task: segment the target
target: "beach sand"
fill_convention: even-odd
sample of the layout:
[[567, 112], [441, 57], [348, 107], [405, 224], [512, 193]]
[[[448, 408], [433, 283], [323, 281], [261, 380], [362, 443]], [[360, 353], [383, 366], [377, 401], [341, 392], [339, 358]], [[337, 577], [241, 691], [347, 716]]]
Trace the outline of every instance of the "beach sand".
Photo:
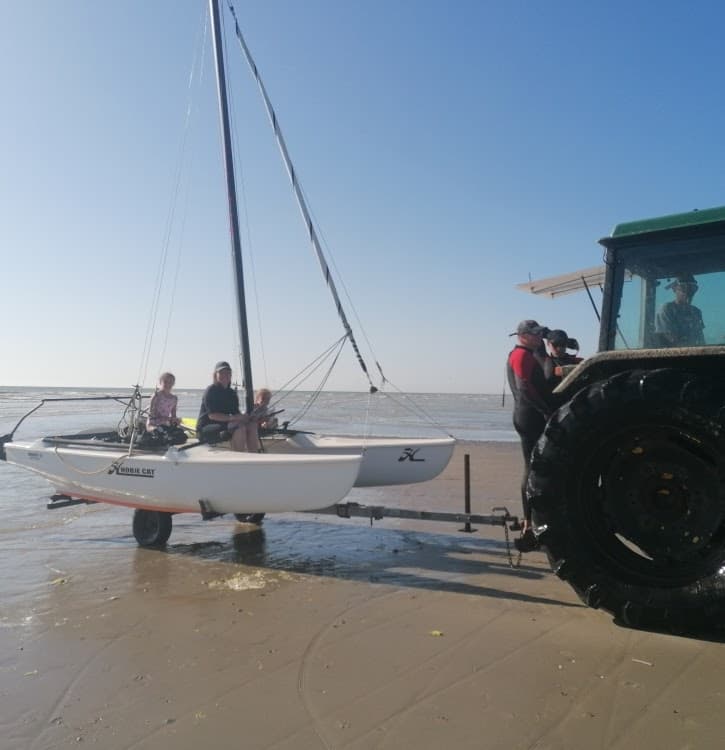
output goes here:
[[[0, 749], [13, 750], [93, 746], [118, 750], [260, 748], [295, 749], [476, 748], [718, 748], [725, 724], [724, 649], [721, 643], [628, 630], [615, 626], [607, 614], [583, 607], [568, 586], [550, 573], [543, 553], [528, 554], [519, 568], [510, 568], [501, 527], [479, 527], [474, 534], [459, 533], [457, 524], [388, 519], [374, 523], [311, 515], [287, 515], [268, 518], [260, 532], [226, 519], [204, 522], [192, 516], [177, 517], [167, 551], [140, 550], [130, 533], [130, 512], [104, 505], [39, 512], [32, 545], [4, 534], [5, 580], [0, 623]], [[458, 511], [463, 510], [463, 454], [471, 454], [472, 512], [485, 513], [502, 504], [517, 514], [521, 458], [518, 444], [461, 444], [444, 475], [425, 485], [355, 491], [351, 499], [402, 507]]]

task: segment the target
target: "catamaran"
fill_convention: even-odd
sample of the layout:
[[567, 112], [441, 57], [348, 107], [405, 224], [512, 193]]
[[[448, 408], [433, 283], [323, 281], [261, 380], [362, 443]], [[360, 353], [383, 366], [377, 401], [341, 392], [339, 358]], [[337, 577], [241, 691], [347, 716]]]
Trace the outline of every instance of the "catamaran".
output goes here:
[[[390, 438], [356, 438], [325, 436], [286, 428], [272, 431], [263, 438], [264, 452], [256, 454], [234, 452], [227, 444], [208, 445], [192, 441], [183, 445], [151, 445], [142, 439], [142, 397], [139, 387], [127, 401], [124, 424], [116, 430], [97, 430], [18, 441], [13, 437], [24, 418], [0, 442], [0, 458], [43, 476], [56, 488], [55, 503], [102, 502], [134, 507], [134, 535], [141, 546], [158, 546], [168, 541], [173, 513], [200, 512], [204, 518], [231, 513], [241, 520], [259, 521], [265, 513], [314, 510], [333, 506], [354, 487], [426, 482], [439, 474], [449, 462], [455, 442], [452, 436], [424, 439]], [[247, 414], [252, 413], [254, 396], [241, 247], [219, 4], [218, 0], [209, 0], [231, 235], [232, 259], [236, 283], [237, 309]], [[350, 342], [372, 392], [376, 391], [346, 316], [293, 167], [274, 111], [231, 6], [237, 37], [262, 96], [313, 247], [345, 331], [343, 339]]]

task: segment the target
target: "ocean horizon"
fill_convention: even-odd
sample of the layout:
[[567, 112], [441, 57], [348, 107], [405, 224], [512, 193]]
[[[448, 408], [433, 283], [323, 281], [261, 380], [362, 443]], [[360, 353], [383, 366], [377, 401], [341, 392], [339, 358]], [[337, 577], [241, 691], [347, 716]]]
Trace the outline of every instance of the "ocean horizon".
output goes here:
[[[374, 394], [357, 391], [322, 391], [313, 398], [313, 392], [297, 391], [290, 393], [274, 393], [271, 408], [284, 410], [278, 415], [280, 422], [289, 422], [291, 428], [319, 432], [324, 434], [416, 437], [434, 437], [448, 434], [460, 440], [479, 442], [512, 442], [518, 439], [512, 425], [511, 416], [513, 401], [509, 395], [502, 406], [502, 394], [448, 393], [399, 393], [385, 390]], [[131, 394], [130, 387], [76, 387], [0, 386], [0, 434], [10, 431], [20, 419], [43, 400], [48, 400], [40, 409], [23, 422], [16, 435], [20, 437], [38, 436], [117, 423], [124, 409], [116, 400], [81, 400], [109, 396], [128, 398]], [[174, 390], [179, 399], [178, 412], [180, 416], [197, 417], [203, 388], [181, 388]], [[152, 395], [153, 388], [144, 388], [143, 395]]]

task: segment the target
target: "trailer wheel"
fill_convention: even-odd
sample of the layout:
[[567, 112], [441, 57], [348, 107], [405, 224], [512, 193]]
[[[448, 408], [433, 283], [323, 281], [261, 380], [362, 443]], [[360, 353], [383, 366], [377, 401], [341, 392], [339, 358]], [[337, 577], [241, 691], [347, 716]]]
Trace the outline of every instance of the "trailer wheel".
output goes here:
[[528, 489], [542, 544], [557, 575], [568, 582], [587, 605], [609, 611], [626, 626], [677, 631], [725, 626], [725, 565], [725, 388], [717, 381], [672, 369], [624, 372], [580, 391], [552, 417], [533, 453]]
[[256, 525], [261, 525], [262, 522], [266, 514], [262, 513], [244, 514], [240, 513], [238, 514], [234, 514], [237, 521], [241, 523]]
[[166, 512], [136, 509], [133, 518], [133, 533], [139, 545], [143, 547], [161, 547], [165, 545], [169, 538], [172, 530], [172, 515]]

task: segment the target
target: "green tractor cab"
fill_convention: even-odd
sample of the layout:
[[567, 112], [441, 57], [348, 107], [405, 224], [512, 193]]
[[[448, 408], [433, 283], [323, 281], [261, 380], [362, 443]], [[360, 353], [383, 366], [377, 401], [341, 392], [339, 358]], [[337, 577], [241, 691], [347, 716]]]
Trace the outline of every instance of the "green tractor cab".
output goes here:
[[607, 610], [625, 625], [676, 631], [725, 626], [725, 207], [622, 224], [599, 243], [606, 247], [599, 352], [574, 368], [557, 389], [562, 405], [550, 420], [532, 455], [528, 491], [532, 503], [536, 533], [557, 575], [571, 584], [586, 604]]

